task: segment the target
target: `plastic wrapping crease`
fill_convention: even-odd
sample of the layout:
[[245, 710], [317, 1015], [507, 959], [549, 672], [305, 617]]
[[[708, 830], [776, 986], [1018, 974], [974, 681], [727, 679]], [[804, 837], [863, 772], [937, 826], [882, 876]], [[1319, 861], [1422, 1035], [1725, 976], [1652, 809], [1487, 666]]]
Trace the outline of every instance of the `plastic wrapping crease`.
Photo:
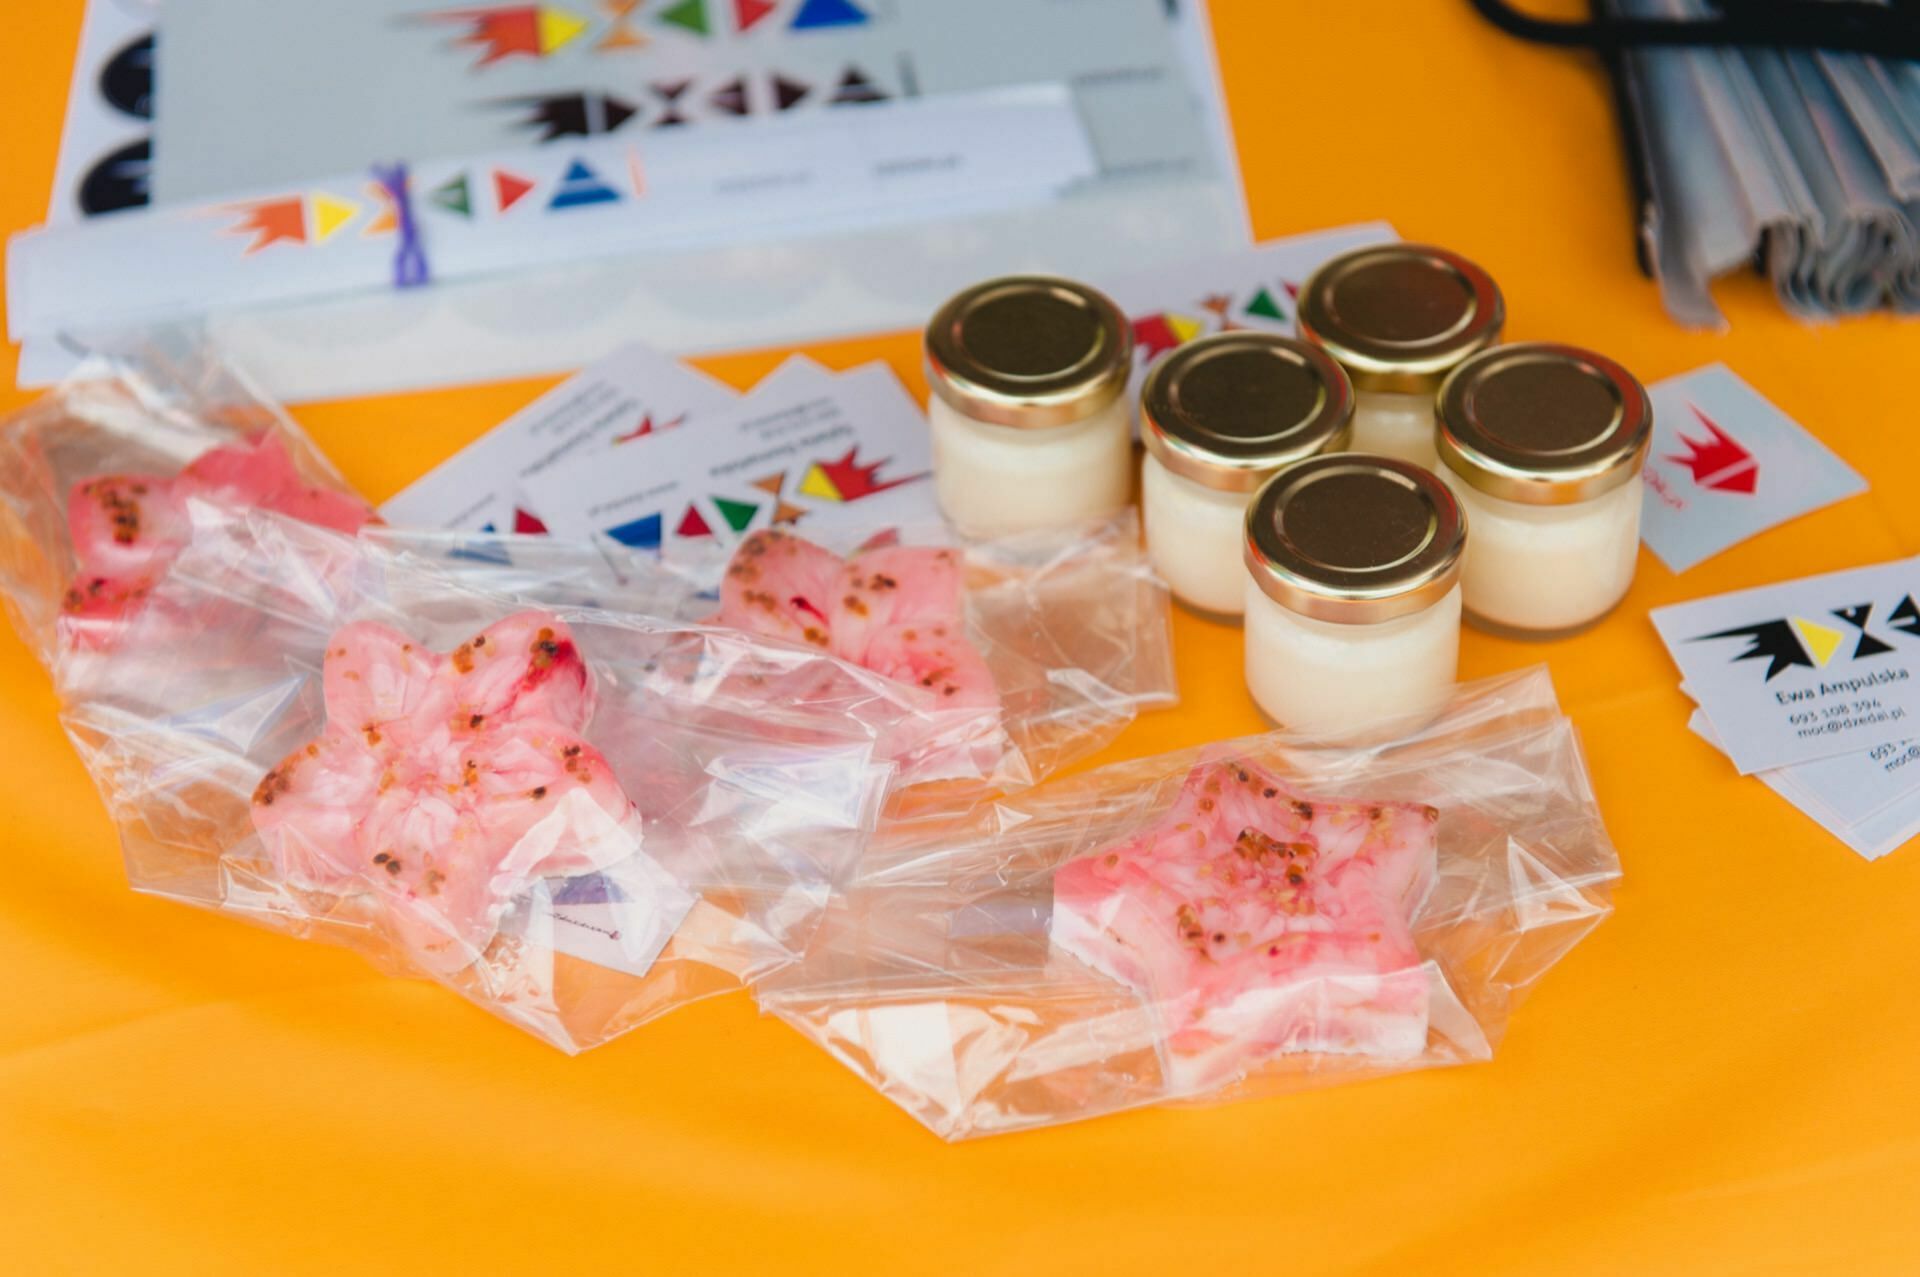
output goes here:
[[[1045, 773], [1105, 743], [1142, 708], [1173, 697], [1166, 594], [1145, 566], [1131, 519], [1035, 538], [964, 546], [964, 623], [998, 684], [997, 713], [952, 714], [914, 687], [811, 648], [710, 626], [715, 596], [694, 584], [693, 566], [542, 538], [453, 534], [369, 525], [355, 538], [256, 508], [259, 487], [173, 485], [173, 478], [273, 439], [301, 486], [358, 511], [362, 504], [294, 425], [212, 353], [155, 343], [57, 391], [0, 427], [0, 582], [12, 617], [56, 678], [66, 725], [118, 824], [133, 886], [361, 950], [389, 970], [432, 977], [567, 1050], [588, 1047], [693, 997], [739, 987], [796, 960], [890, 793], [896, 814], [939, 810]], [[451, 744], [432, 722], [337, 722], [369, 708], [340, 689], [363, 672], [411, 689], [399, 701], [468, 696], [447, 665], [487, 640], [548, 624], [584, 656], [585, 698], [493, 740], [476, 731]], [[168, 492], [166, 535], [133, 596], [77, 639], [67, 606], [88, 559], [74, 507], [104, 475], [130, 476], [128, 493]], [[545, 822], [503, 818], [453, 794], [473, 775], [496, 791], [517, 776], [554, 811]], [[121, 511], [103, 504], [110, 553], [122, 547]], [[445, 859], [393, 855], [389, 834]], [[449, 883], [449, 846], [460, 849], [467, 876]], [[341, 794], [361, 805], [337, 820], [326, 806]], [[269, 792], [295, 770], [296, 793]], [[132, 541], [151, 531], [143, 510]]]
[[[875, 756], [875, 739], [901, 710], [878, 680], [814, 679], [835, 698], [773, 704], [751, 692], [764, 679], [792, 678], [827, 659], [711, 628], [569, 605], [535, 608], [419, 559], [279, 516], [193, 505], [194, 534], [109, 656], [66, 662], [62, 718], [118, 825], [134, 887], [362, 951], [391, 971], [428, 976], [566, 1050], [588, 1048], [693, 998], [736, 988], [796, 959], [877, 816], [893, 768]], [[470, 786], [495, 849], [447, 824]], [[551, 818], [498, 831], [503, 803], [551, 807]], [[575, 681], [563, 695], [527, 691], [559, 663]], [[438, 859], [423, 882], [401, 846]]]
[[[201, 347], [156, 339], [125, 355], [91, 360], [68, 382], [0, 424], [0, 590], [9, 617], [42, 664], [58, 673], [58, 657], [86, 637], [74, 624], [92, 619], [70, 591], [86, 585], [87, 547], [75, 545], [70, 519], [87, 531], [85, 512], [68, 506], [81, 485], [117, 475], [167, 484], [212, 454], [266, 452], [265, 460], [305, 486], [308, 509], [323, 501], [338, 510], [364, 504], [299, 428], [217, 355]], [[139, 569], [164, 570], [164, 546], [147, 543], [182, 531], [177, 500], [165, 514], [174, 528], [160, 529], [151, 509], [147, 526], [104, 528], [121, 534], [120, 550], [147, 553]], [[192, 489], [199, 500], [258, 500], [258, 483], [222, 485], [216, 475]], [[149, 506], [162, 504], [157, 491], [146, 501]], [[102, 492], [104, 507], [115, 494]]]
[[[804, 536], [855, 571], [904, 551], [951, 552], [959, 567], [960, 605], [967, 640], [984, 662], [999, 704], [960, 706], [903, 683], [901, 695], [925, 704], [922, 722], [940, 727], [913, 740], [895, 739], [890, 755], [901, 765], [900, 785], [925, 787], [896, 799], [894, 814], [947, 808], [985, 795], [1032, 785], [1110, 742], [1142, 710], [1176, 703], [1168, 593], [1146, 561], [1132, 509], [1110, 519], [990, 539], [969, 539], [945, 527], [909, 526], [883, 530], [837, 527]], [[745, 555], [785, 537], [776, 531], [748, 539], [737, 553], [727, 548], [675, 552], [662, 561], [663, 576], [681, 591], [676, 600], [653, 602], [687, 619], [725, 615], [723, 583]], [[779, 642], [779, 626], [771, 626], [764, 637]]]
[[[1535, 981], [1610, 911], [1610, 887], [1619, 874], [1569, 721], [1560, 713], [1545, 670], [1463, 685], [1437, 719], [1400, 725], [1389, 744], [1332, 750], [1281, 732], [1107, 767], [958, 813], [883, 826], [804, 960], [771, 977], [756, 992], [764, 1008], [808, 1036], [942, 1137], [954, 1139], [1043, 1126], [1155, 1103], [1260, 1097], [1340, 1080], [1488, 1059], [1513, 1009]], [[1217, 804], [1224, 846], [1186, 847]]]

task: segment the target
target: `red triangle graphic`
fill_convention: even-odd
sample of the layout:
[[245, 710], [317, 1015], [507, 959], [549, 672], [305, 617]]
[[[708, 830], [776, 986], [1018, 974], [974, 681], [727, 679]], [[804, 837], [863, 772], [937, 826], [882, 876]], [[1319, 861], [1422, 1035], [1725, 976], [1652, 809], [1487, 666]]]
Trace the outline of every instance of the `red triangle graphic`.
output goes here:
[[1708, 481], [1707, 486], [1715, 490], [1735, 492], [1750, 495], [1756, 491], [1758, 471], [1757, 463], [1749, 463], [1744, 466], [1718, 475]]
[[527, 511], [516, 507], [514, 513], [513, 531], [517, 534], [544, 535], [548, 534], [548, 528], [538, 517]]
[[689, 505], [676, 529], [676, 535], [689, 538], [712, 535], [712, 529], [695, 506]]
[[735, 0], [736, 28], [738, 32], [744, 33], [768, 16], [777, 8], [777, 0]]
[[496, 169], [493, 174], [496, 189], [498, 209], [502, 214], [535, 188], [534, 182], [503, 170]]

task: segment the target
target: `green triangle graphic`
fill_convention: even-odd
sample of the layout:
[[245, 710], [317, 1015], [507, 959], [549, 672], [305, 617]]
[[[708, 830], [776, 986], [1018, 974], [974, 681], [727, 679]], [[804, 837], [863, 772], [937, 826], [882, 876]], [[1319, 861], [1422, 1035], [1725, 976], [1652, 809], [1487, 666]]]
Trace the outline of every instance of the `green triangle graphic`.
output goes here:
[[736, 532], [744, 531], [752, 521], [759, 509], [757, 505], [728, 499], [721, 497], [714, 497], [713, 502], [731, 529]]
[[1286, 322], [1286, 316], [1268, 290], [1262, 286], [1246, 308], [1245, 314], [1267, 318], [1280, 322]]
[[471, 202], [467, 178], [464, 173], [430, 191], [429, 198], [434, 205], [465, 217], [471, 217]]
[[682, 0], [658, 15], [659, 21], [677, 26], [703, 36], [711, 35], [711, 30], [705, 0]]

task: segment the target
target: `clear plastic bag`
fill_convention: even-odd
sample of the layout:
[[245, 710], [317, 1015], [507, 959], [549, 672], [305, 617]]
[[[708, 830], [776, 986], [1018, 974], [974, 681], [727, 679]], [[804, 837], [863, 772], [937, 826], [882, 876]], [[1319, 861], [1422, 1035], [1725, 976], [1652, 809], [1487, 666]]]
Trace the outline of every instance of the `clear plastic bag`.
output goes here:
[[898, 706], [857, 680], [818, 679], [840, 699], [781, 703], [734, 695], [760, 681], [802, 679], [828, 658], [711, 628], [581, 607], [538, 608], [411, 556], [276, 515], [188, 503], [193, 532], [117, 641], [64, 683], [62, 719], [114, 816], [133, 886], [292, 933], [351, 946], [393, 971], [428, 976], [568, 1051], [590, 1047], [691, 999], [740, 987], [796, 960], [874, 824], [893, 772], [873, 743]]
[[156, 342], [128, 355], [92, 360], [63, 385], [0, 424], [0, 592], [15, 626], [43, 664], [56, 671], [62, 654], [93, 652], [111, 644], [119, 622], [137, 610], [187, 533], [184, 504], [188, 499], [240, 508], [269, 508], [349, 531], [376, 517], [294, 423], [219, 358], [203, 348], [172, 349]]
[[1038, 1127], [1149, 1104], [1255, 1098], [1333, 1081], [1488, 1058], [1513, 1008], [1536, 979], [1607, 914], [1618, 869], [1568, 721], [1559, 711], [1544, 668], [1462, 687], [1437, 719], [1400, 725], [1389, 744], [1334, 750], [1279, 733], [1112, 766], [956, 814], [883, 827], [807, 958], [759, 988], [762, 1006], [808, 1036], [941, 1136], [951, 1139]]
[[992, 539], [968, 539], [945, 527], [831, 529], [802, 537], [776, 529], [752, 533], [732, 550], [669, 552], [661, 567], [683, 586], [680, 599], [663, 605], [679, 616], [709, 619], [778, 641], [825, 650], [890, 679], [922, 713], [887, 745], [906, 786], [943, 784], [906, 797], [895, 810], [950, 806], [990, 791], [1025, 787], [1105, 745], [1143, 709], [1175, 704], [1168, 594], [1147, 563], [1132, 510], [1106, 521]]

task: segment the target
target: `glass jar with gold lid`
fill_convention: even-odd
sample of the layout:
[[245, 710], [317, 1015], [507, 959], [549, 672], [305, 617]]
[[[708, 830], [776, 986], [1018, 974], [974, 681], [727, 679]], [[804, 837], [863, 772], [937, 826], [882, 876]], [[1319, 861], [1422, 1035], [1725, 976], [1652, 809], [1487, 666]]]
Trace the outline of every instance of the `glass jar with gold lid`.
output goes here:
[[1460, 560], [1467, 541], [1467, 517], [1448, 487], [1430, 471], [1399, 459], [1359, 453], [1335, 453], [1306, 460], [1276, 474], [1252, 499], [1245, 522], [1245, 677], [1259, 709], [1282, 727], [1337, 741], [1370, 736], [1383, 722], [1435, 712], [1456, 680], [1461, 612]]
[[1132, 452], [1130, 415], [1124, 392], [1132, 369], [1132, 331], [1122, 313], [1106, 295], [1078, 282], [1045, 276], [1014, 276], [990, 280], [966, 289], [945, 303], [927, 326], [925, 343], [936, 496], [946, 517], [966, 531], [989, 535], [1078, 522], [1114, 513], [1128, 503], [1131, 491]]
[[1297, 303], [1300, 335], [1328, 350], [1344, 366], [1355, 388], [1356, 398], [1352, 449], [1398, 457], [1432, 469], [1435, 465], [1435, 394], [1446, 375], [1466, 358], [1498, 342], [1506, 313], [1498, 285], [1481, 267], [1454, 252], [1428, 245], [1393, 243], [1355, 249], [1327, 261], [1306, 281]]
[[1637, 565], [1643, 487], [1640, 476], [1651, 440], [1652, 412], [1647, 393], [1629, 371], [1606, 357], [1572, 346], [1531, 342], [1500, 347], [1466, 361], [1450, 376], [1439, 395], [1441, 473], [1471, 514], [1475, 533], [1463, 569], [1464, 602], [1469, 617], [1484, 627], [1542, 637], [1579, 629], [1603, 617], [1626, 595]]
[[1150, 560], [1176, 596], [1191, 608], [1220, 617], [1238, 617], [1243, 612], [1245, 572], [1242, 563], [1246, 508], [1253, 492], [1278, 470], [1307, 457], [1345, 448], [1353, 409], [1351, 386], [1337, 363], [1322, 350], [1294, 339], [1258, 331], [1219, 333], [1189, 342], [1159, 358], [1149, 373], [1141, 395], [1142, 503]]

